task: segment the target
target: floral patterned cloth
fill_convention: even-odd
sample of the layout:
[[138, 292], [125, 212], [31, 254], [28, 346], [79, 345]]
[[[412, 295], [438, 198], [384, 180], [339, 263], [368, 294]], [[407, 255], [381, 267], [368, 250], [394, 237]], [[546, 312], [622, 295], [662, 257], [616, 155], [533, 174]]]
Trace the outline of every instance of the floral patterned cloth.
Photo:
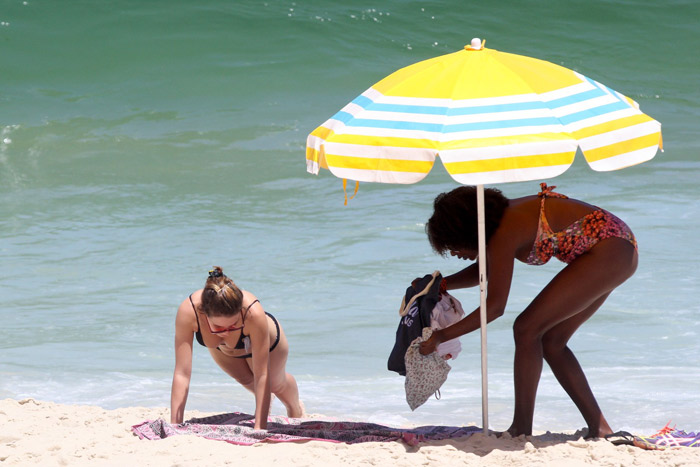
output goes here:
[[547, 263], [552, 256], [566, 263], [570, 263], [579, 256], [592, 248], [595, 244], [604, 239], [618, 237], [630, 241], [637, 249], [637, 242], [630, 228], [620, 219], [608, 211], [598, 208], [559, 232], [553, 232], [545, 215], [545, 199], [549, 197], [566, 199], [567, 196], [552, 191], [556, 186], [548, 187], [546, 183], [541, 183], [541, 191], [538, 195], [541, 199], [541, 205], [538, 229], [532, 249], [527, 259], [527, 264], [540, 265]]
[[390, 427], [371, 423], [340, 421], [325, 421], [306, 419], [298, 419], [276, 416], [269, 416], [267, 430], [254, 430], [254, 415], [236, 412], [201, 418], [194, 418], [181, 424], [170, 424], [161, 419], [141, 423], [132, 427], [132, 432], [141, 439], [156, 440], [178, 435], [193, 435], [240, 445], [250, 445], [265, 441], [282, 442], [305, 441], [313, 440], [348, 443], [402, 441], [409, 445], [415, 445], [421, 442], [463, 437], [481, 431], [479, 427], [425, 426], [408, 429]]
[[426, 402], [432, 395], [436, 393], [445, 381], [451, 368], [444, 358], [439, 356], [438, 352], [434, 352], [428, 355], [421, 355], [419, 351], [420, 343], [428, 339], [431, 335], [433, 331], [431, 327], [425, 327], [422, 332], [422, 336], [415, 339], [410, 345], [406, 352], [405, 357], [406, 372], [405, 383], [406, 399], [411, 410], [414, 410]]

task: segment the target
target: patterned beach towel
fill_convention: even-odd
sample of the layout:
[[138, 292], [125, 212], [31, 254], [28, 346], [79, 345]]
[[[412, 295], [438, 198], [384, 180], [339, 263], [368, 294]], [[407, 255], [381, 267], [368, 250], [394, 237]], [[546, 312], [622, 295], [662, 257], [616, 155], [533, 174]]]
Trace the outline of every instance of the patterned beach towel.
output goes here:
[[161, 419], [141, 423], [132, 427], [133, 433], [143, 439], [155, 440], [177, 435], [195, 435], [209, 439], [220, 440], [239, 445], [250, 445], [265, 441], [283, 442], [316, 440], [333, 442], [356, 443], [400, 440], [410, 445], [415, 445], [421, 442], [467, 436], [480, 431], [479, 427], [425, 426], [408, 429], [390, 427], [371, 423], [339, 421], [325, 421], [305, 419], [296, 419], [279, 416], [269, 416], [267, 430], [254, 430], [254, 416], [248, 414], [235, 412], [200, 418], [194, 418], [181, 424], [170, 424]]

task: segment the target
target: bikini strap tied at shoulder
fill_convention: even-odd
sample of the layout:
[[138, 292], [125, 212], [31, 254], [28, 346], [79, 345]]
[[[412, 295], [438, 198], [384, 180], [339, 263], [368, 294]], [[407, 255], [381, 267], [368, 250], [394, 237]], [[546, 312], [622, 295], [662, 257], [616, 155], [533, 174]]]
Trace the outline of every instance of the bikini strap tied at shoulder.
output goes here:
[[543, 181], [540, 185], [541, 190], [538, 194], [538, 197], [543, 198], [543, 202], [546, 197], [556, 198], [560, 198], [567, 199], [567, 196], [553, 191], [557, 186], [548, 186]]

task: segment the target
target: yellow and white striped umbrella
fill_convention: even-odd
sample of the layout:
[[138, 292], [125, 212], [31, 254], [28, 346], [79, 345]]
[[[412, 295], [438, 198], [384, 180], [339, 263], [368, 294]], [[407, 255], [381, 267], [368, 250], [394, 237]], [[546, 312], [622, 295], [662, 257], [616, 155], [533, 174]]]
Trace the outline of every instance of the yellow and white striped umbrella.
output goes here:
[[484, 184], [547, 179], [561, 174], [572, 164], [578, 147], [594, 171], [611, 171], [652, 159], [662, 145], [661, 124], [641, 112], [633, 100], [579, 73], [545, 61], [484, 48], [478, 38], [463, 50], [420, 62], [397, 71], [368, 89], [309, 135], [306, 148], [307, 171], [316, 174], [324, 167], [340, 178], [358, 181], [408, 184], [418, 182], [426, 176], [438, 155], [448, 172], [458, 183], [477, 185], [479, 253], [480, 307], [482, 350], [482, 404], [484, 433], [488, 427], [486, 327], [486, 265]]
[[461, 184], [488, 184], [552, 178], [564, 172], [572, 163], [579, 147], [591, 167], [598, 171], [609, 171], [640, 163], [653, 158], [662, 143], [660, 123], [641, 112], [633, 100], [581, 74], [550, 62], [485, 48], [476, 38], [472, 44], [457, 52], [422, 61], [399, 70], [380, 81], [352, 101], [308, 136], [306, 155], [308, 171], [317, 175], [320, 168], [328, 168], [337, 177], [358, 181], [408, 184], [418, 182], [426, 176], [438, 155], [450, 175]]

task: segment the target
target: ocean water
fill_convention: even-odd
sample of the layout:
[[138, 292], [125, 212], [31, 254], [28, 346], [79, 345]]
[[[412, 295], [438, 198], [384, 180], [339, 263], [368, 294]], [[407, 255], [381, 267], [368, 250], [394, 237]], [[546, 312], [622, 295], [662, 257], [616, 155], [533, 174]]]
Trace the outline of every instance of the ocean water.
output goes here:
[[[282, 322], [292, 347], [287, 369], [296, 376], [307, 411], [345, 418], [395, 424], [481, 424], [479, 333], [462, 337], [462, 350], [438, 399], [411, 413], [404, 399], [403, 378], [385, 369], [393, 342], [401, 296], [411, 279], [438, 269], [449, 275], [466, 264], [432, 254], [423, 230], [436, 194], [456, 187], [439, 163], [423, 182], [409, 186], [361, 184], [358, 196], [344, 207], [341, 181], [326, 172], [314, 177], [305, 172], [304, 148], [307, 134], [370, 85], [401, 66], [459, 49], [474, 37], [486, 38], [488, 47], [545, 59], [577, 70], [629, 96], [663, 125], [665, 150], [648, 163], [611, 173], [592, 172], [580, 156], [568, 172], [551, 181], [560, 191], [612, 210], [626, 220], [638, 236], [641, 261], [637, 272], [574, 337], [571, 343], [613, 428], [651, 434], [669, 421], [686, 430], [700, 430], [700, 319], [697, 233], [700, 229], [699, 143], [700, 101], [696, 2], [627, 0], [468, 4], [455, 1], [156, 1], [101, 0], [95, 1], [2, 0], [0, 15], [0, 261], [0, 398], [34, 398], [73, 404], [96, 404], [107, 408], [168, 405], [174, 358], [172, 350], [175, 309], [189, 293], [202, 286], [211, 265], [219, 265]], [[489, 412], [491, 429], [507, 429], [513, 410], [511, 325], [517, 315], [562, 265], [554, 261], [540, 268], [517, 265], [506, 315], [489, 325]], [[253, 397], [218, 370], [205, 350], [196, 345], [188, 408], [209, 411], [253, 411]], [[574, 430], [586, 424], [546, 367], [539, 387], [535, 430]], [[500, 186], [511, 198], [537, 192], [537, 181]], [[478, 306], [478, 290], [454, 292], [468, 310]]]

